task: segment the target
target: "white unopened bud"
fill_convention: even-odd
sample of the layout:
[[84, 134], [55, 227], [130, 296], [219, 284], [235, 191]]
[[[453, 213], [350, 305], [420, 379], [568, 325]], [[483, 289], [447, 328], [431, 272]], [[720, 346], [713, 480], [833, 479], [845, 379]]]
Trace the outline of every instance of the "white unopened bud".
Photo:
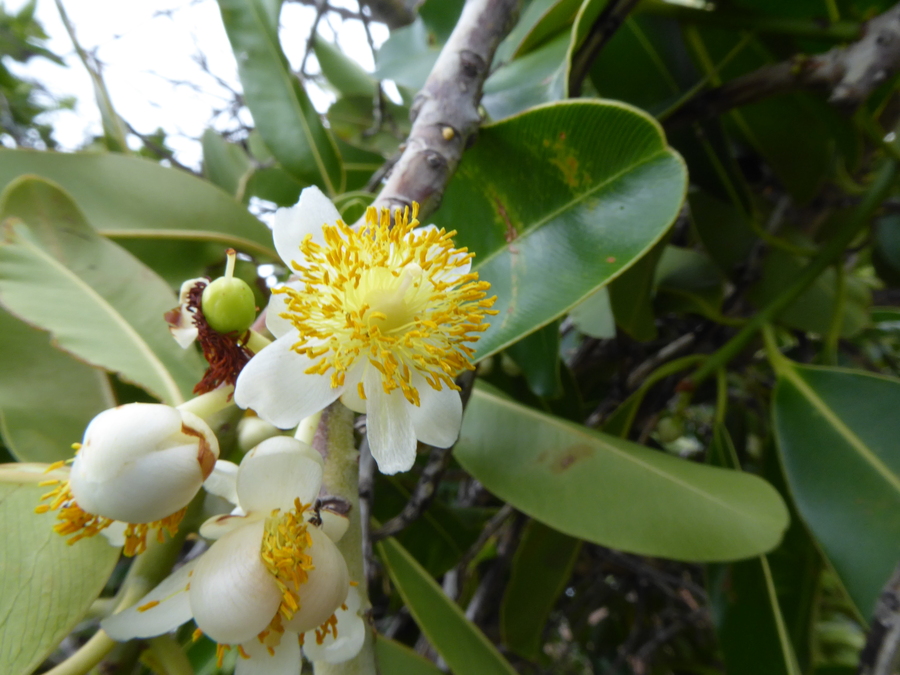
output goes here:
[[69, 487], [78, 506], [85, 512], [128, 523], [149, 523], [162, 520], [183, 508], [193, 499], [212, 470], [219, 453], [218, 442], [212, 430], [202, 419], [192, 413], [161, 404], [133, 403], [105, 411], [94, 418], [86, 430], [83, 442], [72, 466]]

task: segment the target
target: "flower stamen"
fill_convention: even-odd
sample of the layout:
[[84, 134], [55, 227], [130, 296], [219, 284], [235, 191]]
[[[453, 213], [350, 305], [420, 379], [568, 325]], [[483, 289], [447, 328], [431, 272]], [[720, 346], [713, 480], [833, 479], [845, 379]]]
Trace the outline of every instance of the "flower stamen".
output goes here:
[[302, 513], [312, 506], [302, 504], [299, 499], [295, 499], [295, 508], [283, 513], [276, 509], [266, 521], [261, 548], [261, 557], [264, 564], [274, 577], [283, 597], [276, 618], [280, 621], [282, 617], [289, 621], [300, 608], [298, 589], [308, 580], [308, 572], [314, 569], [311, 556], [306, 552], [312, 545], [312, 539], [307, 529], [307, 524]]

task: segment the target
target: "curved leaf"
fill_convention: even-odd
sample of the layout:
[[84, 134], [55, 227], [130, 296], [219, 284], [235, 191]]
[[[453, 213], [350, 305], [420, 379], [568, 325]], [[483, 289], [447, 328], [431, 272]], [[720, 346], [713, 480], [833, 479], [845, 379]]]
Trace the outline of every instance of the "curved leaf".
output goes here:
[[223, 248], [231, 247], [277, 260], [270, 231], [231, 197], [220, 189], [183, 171], [163, 167], [148, 160], [116, 154], [76, 153], [72, 154], [0, 149], [0, 189], [23, 174], [35, 174], [58, 184], [71, 195], [92, 225], [100, 234], [117, 239], [175, 239], [219, 242]]
[[453, 673], [460, 675], [475, 673], [482, 675], [515, 675], [515, 671], [479, 629], [467, 619], [458, 605], [446, 596], [441, 588], [433, 579], [395, 539], [388, 538], [377, 543], [378, 554], [387, 567], [392, 579], [419, 627], [447, 663]]
[[693, 463], [538, 412], [500, 396], [478, 385], [466, 410], [461, 435], [453, 453], [460, 464], [494, 494], [529, 515], [569, 535], [634, 553], [691, 561], [733, 560], [759, 554], [776, 547], [789, 521], [784, 501], [768, 483], [755, 476]]
[[272, 30], [272, 16], [262, 0], [219, 0], [219, 5], [227, 34], [236, 58], [244, 96], [260, 135], [283, 168], [299, 180], [310, 181], [320, 186], [331, 196], [343, 192], [344, 170], [334, 140], [323, 124], [299, 80], [291, 70], [279, 43], [277, 32]]
[[442, 671], [429, 661], [404, 645], [388, 638], [379, 635], [376, 636], [375, 649], [379, 671], [384, 675], [440, 675]]
[[162, 315], [177, 305], [177, 298], [165, 282], [126, 251], [94, 232], [70, 197], [57, 186], [38, 178], [24, 177], [7, 187], [0, 199], [0, 301], [11, 313], [38, 327], [51, 332], [60, 347], [86, 361], [118, 373], [170, 404], [180, 403], [189, 394], [203, 372], [197, 351], [181, 349], [170, 335]]
[[4, 444], [16, 458], [22, 461], [41, 461], [50, 463], [71, 457], [71, 444], [81, 439], [87, 425], [96, 414], [116, 404], [106, 373], [75, 359], [52, 346], [48, 335], [31, 328], [0, 308], [0, 388], [0, 430]]
[[477, 358], [484, 358], [549, 323], [628, 268], [663, 236], [679, 212], [686, 188], [686, 170], [680, 157], [667, 146], [660, 127], [645, 114], [617, 102], [571, 101], [540, 107], [482, 129], [476, 146], [466, 153], [434, 219], [437, 224], [458, 231], [457, 243], [477, 252], [474, 267], [492, 286], [500, 313], [478, 343]]
[[785, 360], [777, 364], [779, 377], [774, 396], [774, 427], [787, 479], [798, 509], [844, 584], [862, 616], [870, 616], [880, 591], [900, 556], [900, 455], [897, 451], [896, 413], [900, 404], [900, 382], [858, 371], [800, 366]]
[[0, 631], [0, 664], [5, 675], [28, 675], [38, 666], [81, 619], [102, 590], [119, 556], [119, 547], [111, 547], [104, 536], [92, 537], [70, 547], [65, 538], [52, 530], [55, 520], [52, 513], [38, 515], [33, 512], [40, 496], [48, 490], [37, 483], [48, 478], [40, 465], [1, 465], [0, 470], [0, 519], [3, 523], [4, 541], [0, 551]]

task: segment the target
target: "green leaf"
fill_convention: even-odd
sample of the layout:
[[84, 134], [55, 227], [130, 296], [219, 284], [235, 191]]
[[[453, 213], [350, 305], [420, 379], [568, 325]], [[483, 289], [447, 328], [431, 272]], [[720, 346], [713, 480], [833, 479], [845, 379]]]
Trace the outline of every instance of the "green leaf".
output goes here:
[[659, 312], [694, 313], [716, 320], [721, 316], [721, 304], [724, 297], [723, 281], [717, 268], [707, 254], [694, 250], [667, 245], [656, 269], [656, 280], [657, 291], [655, 304]]
[[697, 189], [689, 195], [689, 200], [692, 219], [700, 239], [713, 260], [717, 263], [724, 273], [730, 277], [734, 275], [737, 268], [745, 263], [750, 252], [757, 239], [744, 213], [731, 204], [721, 200], [702, 190]]
[[523, 512], [566, 534], [621, 550], [679, 560], [717, 561], [738, 559], [768, 551], [778, 543], [789, 521], [784, 501], [768, 483], [754, 476], [696, 464], [526, 408], [478, 385], [466, 410], [461, 435], [453, 453], [461, 465], [489, 490]]
[[422, 86], [430, 73], [440, 53], [439, 47], [430, 42], [427, 28], [421, 17], [417, 17], [410, 25], [392, 31], [390, 37], [381, 46], [376, 55], [376, 64], [375, 77], [380, 80], [389, 78], [399, 86], [407, 87], [417, 92]]
[[[802, 675], [800, 670], [776, 591], [775, 579], [767, 556], [763, 555], [755, 558], [726, 565], [718, 564], [710, 565], [707, 571], [711, 613], [729, 675], [756, 675], [763, 672], [769, 675]], [[709, 454], [712, 464], [739, 470], [740, 466], [730, 436], [722, 423], [715, 428]]]
[[784, 359], [777, 364], [779, 376], [773, 403], [774, 428], [788, 483], [798, 509], [846, 588], [862, 616], [870, 616], [879, 593], [900, 556], [900, 455], [896, 452], [897, 426], [895, 422], [900, 399], [900, 381], [858, 371], [800, 366]]
[[434, 219], [439, 225], [458, 230], [457, 242], [478, 254], [473, 268], [491, 284], [499, 314], [478, 344], [477, 358], [485, 358], [559, 317], [598, 288], [622, 273], [662, 238], [679, 212], [686, 185], [685, 164], [667, 145], [658, 125], [646, 115], [621, 104], [592, 101], [571, 101], [538, 108], [482, 129], [476, 146], [466, 153]]
[[71, 457], [71, 444], [81, 439], [87, 425], [95, 415], [116, 404], [107, 376], [101, 371], [70, 357], [52, 345], [47, 334], [32, 328], [0, 309], [0, 390], [0, 430], [5, 445], [18, 460], [50, 463]]
[[78, 153], [70, 154], [0, 149], [0, 188], [24, 174], [35, 174], [58, 184], [70, 194], [91, 224], [100, 234], [117, 239], [175, 239], [217, 242], [224, 249], [228, 247], [278, 260], [273, 248], [271, 232], [242, 206], [220, 189], [182, 171], [166, 168], [144, 159], [113, 154]]
[[42, 329], [49, 330], [60, 347], [91, 364], [101, 366], [142, 387], [165, 402], [176, 405], [189, 395], [202, 373], [201, 359], [195, 350], [182, 350], [170, 335], [162, 315], [179, 304], [174, 293], [160, 277], [120, 247], [95, 233], [74, 202], [62, 189], [40, 178], [24, 177], [8, 186], [0, 198], [0, 301], [11, 313]]
[[429, 661], [408, 647], [391, 639], [378, 635], [375, 642], [375, 650], [379, 672], [383, 675], [439, 675], [443, 672]]
[[531, 390], [538, 396], [546, 398], [555, 398], [562, 395], [562, 384], [560, 372], [560, 339], [558, 322], [554, 322], [527, 336], [507, 349], [507, 353], [522, 370]]
[[271, 29], [271, 14], [262, 0], [218, 0], [227, 35], [236, 57], [245, 100], [253, 116], [256, 127], [266, 144], [283, 168], [299, 180], [308, 181], [321, 186], [331, 197], [343, 191], [344, 171], [333, 139], [321, 120], [300, 82], [291, 70], [275, 34]]
[[38, 482], [48, 478], [40, 465], [3, 465], [0, 469], [0, 519], [3, 523], [4, 541], [0, 551], [0, 614], [4, 619], [0, 624], [0, 662], [6, 675], [29, 675], [45, 659], [82, 618], [102, 590], [119, 556], [119, 548], [111, 546], [103, 536], [86, 539], [73, 546], [68, 545], [65, 538], [52, 530], [55, 520], [52, 512], [40, 515], [33, 513], [40, 497], [48, 488], [38, 486]]
[[550, 528], [533, 519], [526, 528], [513, 560], [510, 579], [505, 592], [500, 610], [500, 628], [504, 643], [515, 652], [527, 658], [536, 658], [540, 652], [542, 633], [550, 613], [570, 576], [581, 547], [582, 542]]
[[574, 20], [583, 0], [557, 0], [546, 11], [522, 40], [515, 52], [514, 56], [518, 58], [541, 46], [569, 27]]
[[333, 87], [341, 94], [347, 96], [362, 96], [374, 98], [376, 91], [376, 82], [372, 75], [365, 70], [353, 59], [344, 54], [339, 47], [317, 34], [313, 42], [314, 53], [324, 76]]
[[585, 335], [599, 339], [609, 339], [616, 336], [616, 324], [611, 305], [609, 287], [601, 287], [573, 308], [568, 315], [578, 330]]
[[586, 40], [594, 24], [608, 4], [609, 0], [583, 0], [573, 22], [568, 49], [564, 64], [561, 82], [563, 86], [561, 98], [566, 98], [570, 96], [568, 88], [573, 57]]
[[448, 598], [436, 582], [395, 539], [389, 538], [377, 543], [378, 554], [388, 569], [392, 579], [410, 612], [424, 634], [456, 675], [467, 675], [476, 673], [480, 675], [515, 675], [515, 671], [479, 629], [467, 619], [457, 604]]
[[639, 341], [655, 340], [658, 334], [655, 315], [652, 304], [652, 297], [657, 264], [666, 247], [667, 237], [658, 242], [633, 265], [613, 281], [609, 286], [610, 303], [617, 325], [631, 337]]
[[212, 129], [207, 129], [201, 139], [203, 154], [203, 173], [210, 181], [238, 199], [243, 200], [246, 193], [246, 183], [254, 170], [245, 150], [238, 145], [226, 141], [222, 136]]

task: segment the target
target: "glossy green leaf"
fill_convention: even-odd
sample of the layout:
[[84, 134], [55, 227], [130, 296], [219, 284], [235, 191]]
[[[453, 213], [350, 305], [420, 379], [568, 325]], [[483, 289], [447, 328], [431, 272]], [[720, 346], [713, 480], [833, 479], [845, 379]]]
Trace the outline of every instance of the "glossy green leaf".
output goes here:
[[723, 280], [717, 268], [708, 256], [700, 251], [667, 245], [657, 265], [655, 281], [657, 288], [655, 305], [659, 312], [693, 313], [715, 319], [721, 316], [721, 304], [724, 297]]
[[253, 116], [256, 127], [266, 144], [283, 168], [299, 180], [315, 183], [332, 196], [343, 191], [344, 174], [340, 156], [330, 133], [325, 127], [300, 82], [291, 70], [275, 33], [271, 32], [271, 16], [262, 0], [218, 0], [223, 22], [238, 63], [238, 70], [245, 100]]
[[388, 538], [377, 543], [378, 553], [411, 614], [422, 631], [455, 675], [466, 675], [473, 673], [488, 675], [515, 675], [515, 671], [480, 630], [466, 618], [459, 606], [445, 595], [442, 589], [435, 581], [394, 538]]
[[324, 76], [333, 87], [341, 94], [347, 96], [363, 96], [374, 98], [376, 91], [376, 82], [372, 75], [363, 69], [358, 62], [344, 54], [338, 46], [317, 34], [313, 43], [314, 53]]
[[[826, 334], [830, 326], [837, 299], [836, 272], [830, 267], [805, 291], [778, 316], [778, 322], [787, 326], [822, 335]], [[792, 279], [796, 278], [805, 265], [803, 260], [782, 250], [772, 250], [763, 265], [761, 280], [748, 293], [749, 300], [761, 308], [779, 294]], [[870, 325], [869, 310], [871, 303], [871, 290], [864, 281], [851, 274], [846, 274], [845, 283], [841, 336], [847, 338], [855, 336]]]
[[[756, 675], [763, 672], [769, 675], [801, 675], [800, 670], [785, 620], [782, 614], [772, 569], [767, 556], [763, 555], [752, 559], [726, 564], [708, 565], [707, 572], [711, 614], [729, 675]], [[715, 427], [713, 441], [709, 451], [711, 464], [741, 470], [730, 436], [722, 423]]]
[[658, 334], [652, 301], [656, 268], [660, 258], [666, 247], [667, 237], [658, 242], [633, 265], [609, 284], [610, 303], [617, 325], [634, 340], [645, 341], [656, 339]]
[[71, 457], [71, 444], [80, 441], [87, 425], [95, 415], [116, 404], [106, 373], [70, 357], [53, 346], [47, 334], [32, 328], [0, 309], [0, 390], [0, 430], [4, 444], [18, 460], [50, 463]]
[[515, 52], [515, 57], [518, 58], [539, 47], [558, 35], [561, 31], [566, 31], [575, 19], [583, 0], [556, 0], [540, 18], [522, 40]]
[[611, 304], [609, 288], [601, 287], [576, 306], [570, 311], [569, 316], [572, 322], [581, 333], [599, 339], [608, 339], [616, 336], [616, 323]]
[[595, 23], [608, 4], [610, 0], [583, 0], [581, 5], [573, 21], [567, 54], [564, 63], [562, 80], [563, 84], [562, 97], [569, 98], [569, 81], [573, 59], [578, 50], [584, 43], [591, 31]]
[[779, 377], [774, 396], [774, 427], [788, 483], [798, 509], [851, 596], [862, 616], [870, 616], [877, 597], [900, 556], [900, 456], [896, 451], [897, 434], [896, 411], [900, 405], [900, 382], [858, 371], [800, 366], [784, 359], [777, 362]]
[[696, 464], [526, 408], [478, 385], [469, 403], [454, 454], [461, 465], [494, 494], [529, 515], [569, 535], [630, 552], [682, 560], [708, 561], [735, 560], [771, 550], [779, 541], [789, 521], [783, 500], [769, 484], [754, 476]]
[[55, 520], [52, 512], [40, 515], [33, 513], [40, 497], [49, 488], [38, 486], [38, 482], [48, 478], [40, 465], [1, 465], [0, 470], [0, 519], [3, 523], [4, 542], [0, 550], [0, 617], [0, 666], [4, 675], [30, 675], [81, 619], [102, 590], [119, 556], [119, 548], [111, 546], [103, 536], [85, 539], [70, 547], [66, 539], [52, 530]]
[[4, 187], [21, 175], [34, 174], [57, 183], [71, 195], [94, 228], [100, 233], [116, 239], [172, 239], [217, 242], [223, 249], [230, 247], [277, 260], [270, 231], [224, 191], [182, 171], [166, 168], [144, 159], [113, 154], [80, 153], [70, 154], [0, 149], [0, 187]]
[[457, 242], [476, 252], [474, 267], [498, 297], [494, 308], [500, 312], [477, 345], [477, 359], [492, 354], [559, 317], [588, 295], [623, 272], [664, 236], [680, 209], [686, 185], [685, 167], [679, 156], [666, 146], [661, 130], [653, 120], [628, 106], [607, 102], [574, 101], [544, 106], [481, 129], [478, 144], [466, 153], [433, 221], [458, 232]]
[[332, 131], [339, 140], [338, 147], [342, 147], [340, 141], [345, 141], [355, 147], [379, 153], [386, 156], [395, 152], [401, 140], [408, 134], [410, 127], [409, 112], [406, 107], [394, 103], [388, 99], [384, 99], [384, 119], [377, 123], [374, 115], [375, 103], [372, 97], [350, 96], [340, 98], [330, 106], [327, 115]]
[[559, 347], [560, 339], [558, 322], [554, 322], [529, 335], [509, 347], [506, 352], [521, 369], [532, 391], [538, 396], [548, 398], [556, 398], [562, 394]]
[[207, 129], [201, 139], [203, 154], [203, 167], [204, 175], [213, 183], [240, 200], [244, 199], [246, 192], [246, 183], [253, 171], [251, 162], [243, 148], [235, 144], [227, 142], [222, 136], [212, 129]]
[[386, 637], [376, 636], [375, 649], [379, 672], [383, 675], [440, 675], [442, 671], [429, 661], [408, 647]]
[[11, 313], [52, 334], [58, 345], [86, 362], [109, 369], [171, 404], [182, 402], [202, 375], [201, 359], [195, 350], [183, 350], [172, 338], [163, 319], [164, 313], [178, 305], [177, 296], [161, 278], [116, 244], [95, 233], [69, 195], [55, 185], [38, 178], [26, 177], [9, 185], [0, 198], [0, 222], [3, 226], [0, 241], [0, 301]]
[[390, 79], [400, 86], [407, 87], [416, 92], [421, 88], [431, 71], [440, 53], [439, 47], [430, 41], [427, 28], [420, 16], [412, 24], [392, 31], [390, 37], [381, 46], [376, 55], [376, 69], [374, 74], [377, 79]]
[[526, 528], [513, 560], [510, 579], [505, 591], [500, 611], [500, 628], [504, 643], [515, 652], [527, 658], [535, 658], [540, 652], [542, 633], [550, 613], [570, 576], [581, 547], [581, 541], [550, 528], [533, 519]]
[[501, 120], [519, 113], [538, 105], [558, 100], [563, 96], [563, 74], [562, 67], [569, 41], [568, 34], [563, 34], [532, 52], [509, 63], [502, 66], [492, 73], [485, 83], [481, 104], [493, 120]]

